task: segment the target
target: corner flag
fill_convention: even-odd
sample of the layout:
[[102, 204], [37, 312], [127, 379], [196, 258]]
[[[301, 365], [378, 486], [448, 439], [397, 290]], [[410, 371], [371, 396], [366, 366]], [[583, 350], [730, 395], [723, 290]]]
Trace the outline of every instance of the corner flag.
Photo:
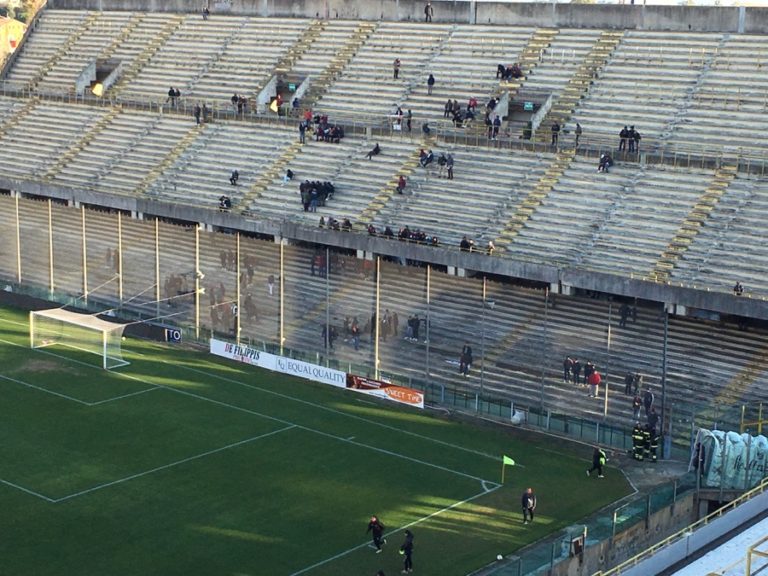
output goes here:
[[505, 468], [507, 465], [511, 466], [515, 466], [515, 461], [510, 457], [503, 455], [502, 464], [502, 471], [501, 484], [505, 483], [504, 482], [504, 476]]

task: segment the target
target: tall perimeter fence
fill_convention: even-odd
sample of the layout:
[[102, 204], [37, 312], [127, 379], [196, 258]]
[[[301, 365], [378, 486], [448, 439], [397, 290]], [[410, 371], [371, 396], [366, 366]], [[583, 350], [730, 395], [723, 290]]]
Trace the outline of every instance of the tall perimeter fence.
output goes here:
[[[610, 341], [618, 322], [617, 303], [598, 298], [576, 297], [553, 299], [545, 288], [514, 285], [501, 279], [452, 276], [439, 267], [361, 258], [355, 253], [236, 233], [207, 232], [201, 226], [133, 218], [126, 214], [73, 207], [51, 201], [0, 194], [0, 274], [6, 289], [98, 312], [114, 309], [117, 315], [182, 329], [184, 340], [203, 344], [212, 336], [345, 371], [385, 379], [424, 391], [427, 404], [507, 423], [521, 417], [531, 426], [591, 444], [597, 442], [621, 452], [630, 448], [631, 411], [622, 380], [636, 340]], [[656, 512], [672, 506], [696, 484], [689, 478], [625, 503], [491, 568], [499, 576], [518, 576], [541, 573], [572, 556], [572, 539], [586, 533], [586, 546], [610, 540], [630, 526], [646, 521]], [[698, 426], [737, 429], [744, 416], [742, 407], [711, 403], [706, 407], [682, 400], [668, 400], [665, 409], [670, 436], [678, 441], [667, 447], [687, 458], [694, 429]], [[668, 377], [666, 349], [670, 346], [670, 318], [650, 304], [638, 303], [636, 338], [644, 343], [642, 370], [647, 384], [657, 387]], [[594, 361], [610, 384], [599, 399], [585, 400], [586, 391], [562, 383], [561, 361], [566, 352]], [[469, 378], [458, 374], [458, 353], [466, 341], [474, 347], [474, 362]], [[361, 333], [358, 344], [347, 329], [356, 322]]]
[[[686, 335], [657, 304], [636, 302], [636, 325], [620, 332], [619, 303], [601, 298], [552, 296], [541, 286], [520, 286], [499, 278], [451, 276], [444, 268], [358, 257], [354, 252], [234, 233], [206, 232], [201, 226], [133, 218], [126, 214], [72, 207], [52, 201], [0, 195], [0, 275], [9, 289], [99, 312], [114, 308], [120, 316], [181, 328], [186, 341], [206, 342], [210, 336], [246, 343], [259, 349], [359, 374], [388, 380], [424, 391], [428, 403], [503, 422], [523, 419], [530, 425], [592, 444], [596, 442], [625, 451], [631, 447], [632, 397], [624, 394], [624, 376], [629, 369], [643, 374], [643, 387], [652, 387], [665, 417], [666, 453], [678, 449], [686, 459], [696, 427], [738, 430], [743, 408], [715, 401], [706, 403], [679, 389], [663, 398], [665, 385], [674, 386], [671, 370], [683, 371], [666, 351], [678, 342], [684, 348]], [[569, 354], [594, 363], [609, 386], [602, 386], [599, 398], [587, 399], [587, 390], [562, 381], [562, 359]], [[464, 343], [473, 346], [472, 370], [467, 378], [458, 373], [458, 358]], [[686, 361], [705, 366], [709, 359], [688, 349]], [[351, 328], [356, 323], [360, 336], [356, 347]]]

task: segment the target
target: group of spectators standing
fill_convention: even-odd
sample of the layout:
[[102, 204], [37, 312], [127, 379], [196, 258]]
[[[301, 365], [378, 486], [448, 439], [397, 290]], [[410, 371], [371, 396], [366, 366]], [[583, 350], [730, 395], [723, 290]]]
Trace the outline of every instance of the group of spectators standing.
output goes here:
[[599, 392], [599, 386], [602, 381], [601, 375], [592, 362], [588, 360], [582, 365], [577, 357], [566, 356], [563, 362], [563, 382], [568, 383], [572, 382], [578, 386], [589, 385], [589, 397], [597, 397]]
[[234, 93], [230, 100], [232, 104], [234, 110], [236, 110], [238, 114], [241, 114], [247, 112], [248, 100], [245, 96]]
[[334, 183], [327, 181], [313, 181], [305, 180], [299, 184], [299, 192], [304, 212], [316, 212], [318, 206], [325, 206], [326, 201], [332, 198], [335, 191]]
[[316, 115], [313, 117], [311, 111], [307, 110], [303, 118], [299, 123], [298, 127], [300, 143], [304, 144], [306, 141], [306, 136], [307, 132], [314, 132], [316, 141], [322, 141], [330, 143], [339, 143], [345, 136], [343, 127], [339, 125], [329, 123], [328, 115]]
[[625, 125], [619, 133], [620, 142], [619, 143], [619, 151], [623, 151], [634, 152], [639, 151], [639, 143], [641, 139], [640, 133], [635, 129], [634, 125], [628, 127]]

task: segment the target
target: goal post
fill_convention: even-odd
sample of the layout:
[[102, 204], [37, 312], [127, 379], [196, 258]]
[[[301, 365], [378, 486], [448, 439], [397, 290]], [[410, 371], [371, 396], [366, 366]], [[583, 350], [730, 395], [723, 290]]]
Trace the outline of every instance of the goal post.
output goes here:
[[60, 308], [30, 311], [30, 345], [33, 349], [56, 345], [64, 346], [101, 356], [102, 369], [112, 369], [129, 364], [122, 358], [121, 343], [125, 325], [104, 320], [90, 314], [75, 312]]

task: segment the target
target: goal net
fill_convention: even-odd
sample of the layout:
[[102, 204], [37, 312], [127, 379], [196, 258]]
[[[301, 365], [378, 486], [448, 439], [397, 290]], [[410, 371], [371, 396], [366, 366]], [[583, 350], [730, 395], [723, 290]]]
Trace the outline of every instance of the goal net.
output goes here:
[[121, 342], [125, 325], [106, 321], [92, 315], [57, 308], [30, 312], [30, 342], [32, 348], [41, 348], [53, 345], [59, 345], [98, 355], [102, 358], [101, 364], [104, 369], [111, 369], [129, 364], [121, 356]]

